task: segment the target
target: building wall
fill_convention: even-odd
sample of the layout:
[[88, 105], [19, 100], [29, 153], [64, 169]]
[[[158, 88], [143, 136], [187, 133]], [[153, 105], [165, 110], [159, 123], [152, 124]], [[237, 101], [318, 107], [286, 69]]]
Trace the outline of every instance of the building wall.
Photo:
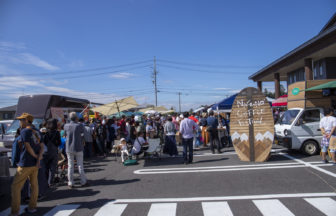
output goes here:
[[15, 113], [16, 112], [0, 112], [0, 120], [10, 120], [14, 119]]
[[[310, 88], [319, 85], [332, 81], [335, 81], [335, 79], [324, 79], [320, 80], [312, 80], [297, 82], [289, 85], [288, 88], [288, 106], [287, 104], [288, 109], [297, 107], [302, 108], [314, 107], [331, 108], [336, 108], [336, 96], [332, 96], [324, 97], [322, 94], [322, 90], [310, 91], [306, 91], [308, 92], [302, 91], [302, 90]], [[294, 89], [297, 88], [300, 90], [299, 94], [295, 95], [293, 93], [293, 89]]]

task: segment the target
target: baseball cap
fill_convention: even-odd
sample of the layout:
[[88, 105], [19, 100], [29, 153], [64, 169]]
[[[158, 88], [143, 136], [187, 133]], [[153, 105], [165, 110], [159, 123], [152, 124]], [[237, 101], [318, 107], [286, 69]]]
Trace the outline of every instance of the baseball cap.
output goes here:
[[180, 118], [184, 118], [183, 114], [180, 114], [179, 118], [180, 116]]
[[121, 138], [120, 141], [120, 142], [125, 141], [127, 140], [125, 138]]
[[27, 113], [22, 113], [21, 116], [17, 117], [17, 119], [27, 119], [28, 121], [33, 122], [34, 118], [31, 114]]

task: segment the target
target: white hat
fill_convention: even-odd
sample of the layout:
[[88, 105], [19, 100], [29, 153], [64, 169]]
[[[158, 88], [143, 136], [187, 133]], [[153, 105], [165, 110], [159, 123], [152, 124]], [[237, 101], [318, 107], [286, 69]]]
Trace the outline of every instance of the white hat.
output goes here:
[[134, 119], [135, 121], [139, 121], [139, 116], [135, 116]]
[[180, 116], [180, 118], [184, 118], [183, 114], [180, 114], [179, 118]]
[[125, 141], [127, 140], [125, 138], [121, 138], [120, 141], [120, 142]]

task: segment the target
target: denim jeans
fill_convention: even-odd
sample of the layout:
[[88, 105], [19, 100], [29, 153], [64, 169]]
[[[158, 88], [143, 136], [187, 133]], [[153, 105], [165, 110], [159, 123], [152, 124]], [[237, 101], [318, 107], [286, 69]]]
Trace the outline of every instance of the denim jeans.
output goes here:
[[74, 185], [74, 180], [73, 176], [74, 172], [74, 158], [76, 157], [77, 164], [79, 173], [81, 178], [80, 183], [82, 185], [86, 184], [87, 180], [85, 174], [83, 164], [83, 152], [67, 152], [68, 164], [68, 185], [70, 186]]
[[[189, 138], [189, 139], [182, 138], [183, 152], [184, 163], [185, 162], [189, 162], [190, 164], [193, 160], [193, 138]], [[187, 153], [189, 152], [189, 158], [187, 154]]]

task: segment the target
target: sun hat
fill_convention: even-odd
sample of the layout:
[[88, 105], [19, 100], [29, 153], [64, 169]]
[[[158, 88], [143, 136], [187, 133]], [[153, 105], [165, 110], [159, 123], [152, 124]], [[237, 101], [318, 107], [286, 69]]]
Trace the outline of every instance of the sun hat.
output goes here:
[[28, 113], [22, 113], [21, 116], [20, 116], [16, 118], [20, 120], [21, 119], [26, 119], [31, 122], [33, 122], [34, 117], [30, 114]]

